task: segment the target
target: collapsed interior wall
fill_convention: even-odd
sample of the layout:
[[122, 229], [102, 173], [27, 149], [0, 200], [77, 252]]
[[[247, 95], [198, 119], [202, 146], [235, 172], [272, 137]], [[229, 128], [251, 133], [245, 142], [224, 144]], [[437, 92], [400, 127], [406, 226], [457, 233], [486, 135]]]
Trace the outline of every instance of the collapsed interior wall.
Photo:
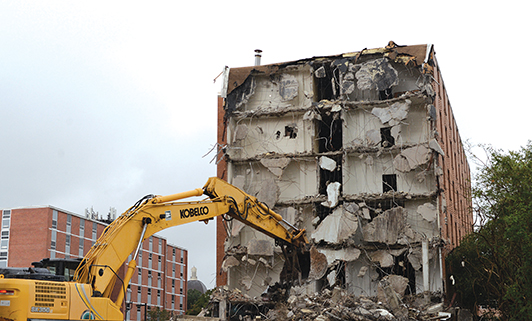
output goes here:
[[[362, 52], [311, 59], [276, 65], [230, 70], [225, 105], [227, 128], [226, 154], [228, 181], [255, 196], [297, 227], [306, 229], [316, 258], [321, 260], [321, 266], [311, 271], [309, 278], [315, 280], [308, 288], [339, 285], [356, 294], [375, 295], [379, 280], [388, 274], [398, 274], [408, 279], [410, 293], [442, 290], [439, 187], [438, 181], [443, 173], [437, 162], [437, 155], [445, 154], [438, 142], [434, 123], [436, 116], [433, 103], [434, 93], [430, 77], [432, 48], [428, 46], [392, 47]], [[278, 282], [283, 259], [273, 241], [249, 228], [232, 223], [225, 245], [226, 256], [223, 268], [228, 272], [229, 286], [240, 288], [250, 295], [259, 296], [271, 282]], [[259, 241], [268, 244], [268, 252], [250, 252], [250, 246]], [[428, 244], [427, 261], [423, 262], [423, 243]], [[423, 268], [428, 269], [430, 282], [425, 283]]]

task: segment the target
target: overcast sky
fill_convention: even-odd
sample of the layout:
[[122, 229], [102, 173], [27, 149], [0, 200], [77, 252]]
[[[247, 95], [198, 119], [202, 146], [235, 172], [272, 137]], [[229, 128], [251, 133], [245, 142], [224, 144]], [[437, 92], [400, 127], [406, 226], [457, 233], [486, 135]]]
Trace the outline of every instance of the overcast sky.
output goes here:
[[[517, 149], [532, 138], [529, 122], [531, 104], [527, 96], [532, 68], [527, 61], [532, 45], [528, 38], [532, 25], [526, 1], [503, 1], [498, 6], [482, 1], [441, 1], [439, 5], [426, 1], [328, 1], [322, 2], [292, 1], [179, 1], [0, 1], [0, 183], [0, 209], [49, 204], [80, 215], [90, 206], [103, 215], [113, 206], [120, 214], [145, 194], [165, 195], [202, 187], [208, 178], [216, 175], [211, 153], [205, 157], [216, 141], [216, 97], [222, 81], [212, 81], [226, 67], [242, 67], [254, 64], [254, 49], [263, 49], [263, 64], [274, 63], [385, 46], [391, 39], [400, 45], [433, 44], [462, 139], [475, 143], [488, 143], [500, 149]], [[209, 288], [215, 287], [215, 224], [196, 223], [161, 232], [172, 243], [189, 250], [189, 268], [197, 266], [199, 279]]]

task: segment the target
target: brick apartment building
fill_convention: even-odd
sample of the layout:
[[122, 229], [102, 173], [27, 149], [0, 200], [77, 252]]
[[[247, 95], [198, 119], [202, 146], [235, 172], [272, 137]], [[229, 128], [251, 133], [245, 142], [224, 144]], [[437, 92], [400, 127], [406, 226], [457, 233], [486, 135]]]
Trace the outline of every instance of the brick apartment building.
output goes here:
[[[0, 246], [0, 267], [30, 267], [32, 262], [39, 261], [44, 258], [82, 258], [90, 249], [107, 225], [100, 221], [68, 212], [52, 206], [34, 207], [7, 209], [2, 210], [2, 222]], [[137, 259], [137, 274], [133, 276], [127, 288], [125, 302], [131, 302], [131, 308], [127, 316], [127, 320], [143, 320], [145, 304], [147, 308], [158, 308], [171, 311], [175, 314], [184, 314], [186, 309], [187, 277], [187, 250], [170, 244], [164, 238], [154, 235], [145, 241]], [[123, 266], [118, 273], [121, 277], [125, 277], [125, 269]]]
[[[386, 275], [394, 274], [408, 278], [408, 293], [444, 292], [446, 284], [444, 255], [460, 243], [461, 238], [472, 231], [473, 219], [471, 210], [469, 166], [432, 45], [399, 46], [391, 41], [388, 46], [332, 56], [311, 58], [275, 64], [226, 69], [223, 89], [218, 101], [218, 141], [221, 155], [217, 169], [218, 176], [254, 195], [298, 228], [305, 228], [311, 244], [328, 267], [308, 287], [313, 292], [326, 285], [339, 285], [356, 295], [376, 295], [379, 281]], [[217, 271], [224, 270], [217, 278], [217, 284], [241, 289], [251, 296], [259, 295], [270, 284], [279, 280], [283, 258], [272, 241], [237, 222], [224, 222], [218, 217], [217, 242]]]

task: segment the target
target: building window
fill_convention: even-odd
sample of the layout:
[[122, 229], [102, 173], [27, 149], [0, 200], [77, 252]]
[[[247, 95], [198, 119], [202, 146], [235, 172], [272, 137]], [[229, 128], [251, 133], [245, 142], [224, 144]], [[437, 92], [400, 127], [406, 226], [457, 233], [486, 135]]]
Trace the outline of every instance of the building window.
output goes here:
[[161, 238], [160, 240], [159, 238], [159, 246], [158, 253], [162, 253], [162, 243], [163, 243]]
[[55, 210], [53, 210], [52, 221], [52, 227], [53, 229], [57, 229], [58, 212]]
[[3, 210], [2, 218], [10, 218], [11, 214], [11, 210]]
[[2, 221], [2, 229], [9, 229], [10, 225], [10, 220], [9, 218], [5, 219], [5, 217]]
[[78, 256], [83, 257], [84, 255], [84, 244], [83, 239], [80, 239], [79, 242], [79, 251]]
[[72, 217], [69, 213], [67, 216], [66, 229], [66, 233], [70, 234], [71, 232]]
[[97, 223], [95, 222], [93, 222], [92, 233], [92, 238], [93, 240], [97, 239]]
[[9, 231], [2, 231], [1, 234], [1, 239], [8, 239], [9, 237]]
[[[82, 238], [84, 235], [85, 220], [84, 219], [80, 219], [80, 225], [79, 234]], [[81, 243], [81, 240], [80, 241]]]
[[397, 191], [397, 179], [395, 174], [384, 174], [383, 176], [382, 174], [382, 179], [383, 193], [385, 193], [389, 191]]
[[56, 230], [52, 230], [51, 233], [51, 249], [54, 250], [56, 249], [56, 244], [57, 232]]
[[149, 250], [150, 252], [154, 250], [152, 250], [153, 246], [153, 240], [151, 236], [149, 239]]
[[1, 240], [1, 243], [0, 250], [7, 250], [8, 248], [8, 240]]

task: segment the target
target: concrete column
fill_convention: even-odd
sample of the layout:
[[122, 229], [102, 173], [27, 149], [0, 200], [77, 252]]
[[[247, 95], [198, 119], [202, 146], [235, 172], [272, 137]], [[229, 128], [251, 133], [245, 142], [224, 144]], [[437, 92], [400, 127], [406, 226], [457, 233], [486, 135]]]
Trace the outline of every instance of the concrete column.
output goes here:
[[429, 275], [429, 262], [428, 243], [428, 239], [427, 241], [426, 239], [422, 241], [422, 259], [423, 279], [423, 287], [425, 292], [429, 292], [430, 290]]

